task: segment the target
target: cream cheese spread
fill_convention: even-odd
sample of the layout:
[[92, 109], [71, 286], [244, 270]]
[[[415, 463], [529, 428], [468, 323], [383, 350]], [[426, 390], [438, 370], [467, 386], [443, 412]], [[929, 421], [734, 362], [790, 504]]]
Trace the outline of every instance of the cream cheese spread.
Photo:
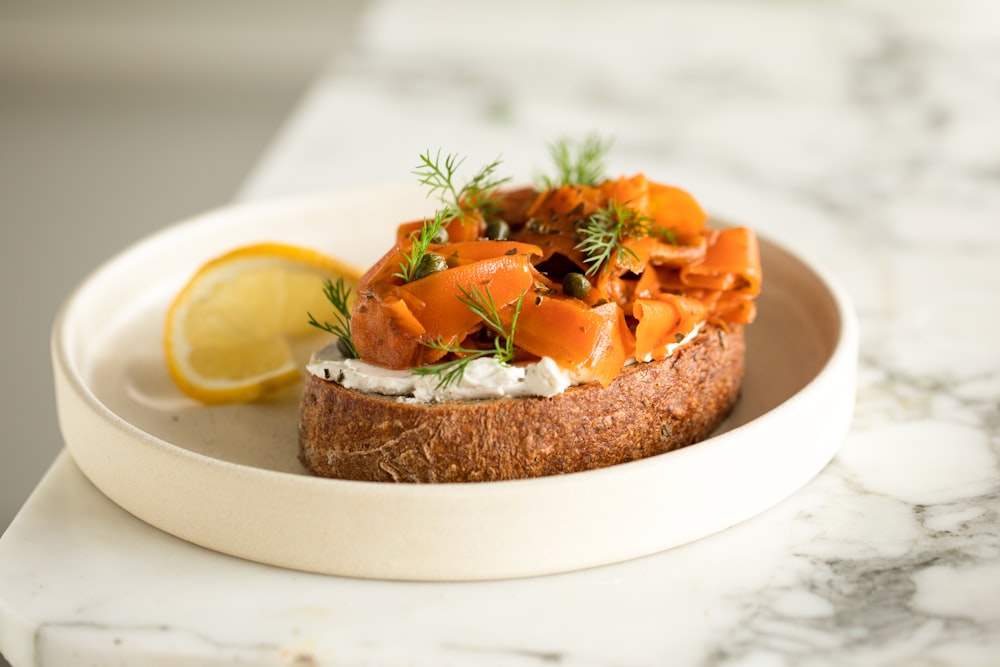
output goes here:
[[[545, 357], [534, 363], [523, 365], [509, 365], [488, 357], [471, 360], [466, 366], [461, 380], [444, 387], [439, 386], [440, 378], [434, 375], [419, 375], [407, 369], [399, 370], [388, 369], [356, 359], [346, 358], [335, 342], [315, 352], [307, 365], [308, 372], [318, 377], [341, 384], [345, 388], [365, 393], [376, 393], [419, 402], [429, 402], [535, 396], [550, 397], [561, 393], [571, 386], [588, 382], [593, 378], [561, 368], [551, 358]], [[667, 346], [667, 356], [693, 339], [702, 328], [701, 322], [682, 339]], [[633, 358], [626, 363], [636, 363]]]

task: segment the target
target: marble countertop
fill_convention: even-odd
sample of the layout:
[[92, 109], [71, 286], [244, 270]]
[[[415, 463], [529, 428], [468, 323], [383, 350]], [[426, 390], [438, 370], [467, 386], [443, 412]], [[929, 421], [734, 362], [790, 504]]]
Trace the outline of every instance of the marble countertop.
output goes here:
[[553, 576], [481, 583], [408, 583], [354, 580], [288, 571], [239, 560], [181, 542], [129, 516], [92, 486], [63, 452], [0, 542], [0, 651], [15, 667], [80, 664], [407, 665], [1000, 665], [1000, 350], [995, 342], [1000, 303], [1000, 6], [986, 2], [705, 2], [535, 3], [524, 0], [500, 5], [452, 2], [374, 3], [347, 58], [321, 76], [248, 180], [240, 198], [249, 201], [302, 191], [405, 181], [419, 153], [439, 146], [486, 162], [501, 153], [508, 170], [530, 179], [546, 158], [544, 146], [556, 137], [598, 131], [615, 139], [610, 172], [645, 174], [686, 187], [713, 213], [749, 224], [818, 260], [845, 285], [857, 309], [862, 336], [855, 420], [835, 460], [800, 491], [759, 516], [709, 538], [635, 561]]

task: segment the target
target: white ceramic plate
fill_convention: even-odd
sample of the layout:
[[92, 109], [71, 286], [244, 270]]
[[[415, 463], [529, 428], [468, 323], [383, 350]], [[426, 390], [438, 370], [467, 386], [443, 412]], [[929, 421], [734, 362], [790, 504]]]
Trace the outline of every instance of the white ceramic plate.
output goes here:
[[389, 579], [462, 580], [514, 577], [566, 571], [635, 558], [694, 540], [741, 522], [785, 498], [817, 474], [835, 454], [853, 414], [857, 345], [856, 319], [842, 290], [827, 276], [775, 244], [761, 240], [765, 282], [757, 320], [748, 330], [748, 368], [742, 397], [734, 414], [715, 437], [683, 450], [601, 470], [533, 480], [432, 486], [398, 485], [320, 479], [309, 476], [296, 459], [297, 388], [262, 403], [209, 408], [184, 398], [170, 382], [161, 354], [161, 332], [166, 306], [201, 262], [241, 244], [271, 239], [309, 245], [366, 266], [390, 245], [396, 224], [429, 212], [423, 193], [415, 190], [376, 190], [239, 206], [214, 212], [168, 229], [132, 247], [94, 273], [68, 301], [57, 320], [52, 339], [59, 418], [67, 446], [80, 468], [112, 501], [155, 527], [207, 548], [264, 563], [321, 573]]

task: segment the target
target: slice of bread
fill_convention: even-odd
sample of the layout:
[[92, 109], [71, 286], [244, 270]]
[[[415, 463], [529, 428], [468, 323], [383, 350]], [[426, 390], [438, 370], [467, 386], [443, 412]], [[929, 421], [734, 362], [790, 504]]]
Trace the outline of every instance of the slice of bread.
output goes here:
[[694, 339], [663, 360], [629, 365], [606, 388], [596, 383], [573, 387], [551, 398], [509, 398], [457, 402], [417, 403], [377, 394], [361, 393], [312, 375], [307, 378], [300, 406], [299, 435], [300, 459], [317, 476], [355, 480], [424, 483], [470, 482], [519, 479], [571, 473], [618, 464], [668, 452], [703, 440], [719, 427], [737, 401], [744, 370], [745, 347], [742, 324], [721, 328], [708, 323]]

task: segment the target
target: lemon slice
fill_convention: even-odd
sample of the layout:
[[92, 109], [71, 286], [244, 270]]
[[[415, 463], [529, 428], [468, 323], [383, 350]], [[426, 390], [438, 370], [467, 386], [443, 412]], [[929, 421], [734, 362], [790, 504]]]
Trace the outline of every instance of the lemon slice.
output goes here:
[[332, 306], [325, 297], [323, 288], [326, 281], [343, 278], [346, 286], [354, 288], [361, 274], [358, 269], [311, 249], [278, 243], [264, 243], [238, 248], [208, 262], [199, 269], [173, 301], [166, 316], [164, 343], [165, 358], [170, 374], [177, 385], [185, 394], [202, 402], [215, 404], [251, 401], [298, 381], [301, 376], [292, 351], [292, 341], [318, 331], [308, 323], [308, 313], [314, 314], [318, 320], [331, 319]]

